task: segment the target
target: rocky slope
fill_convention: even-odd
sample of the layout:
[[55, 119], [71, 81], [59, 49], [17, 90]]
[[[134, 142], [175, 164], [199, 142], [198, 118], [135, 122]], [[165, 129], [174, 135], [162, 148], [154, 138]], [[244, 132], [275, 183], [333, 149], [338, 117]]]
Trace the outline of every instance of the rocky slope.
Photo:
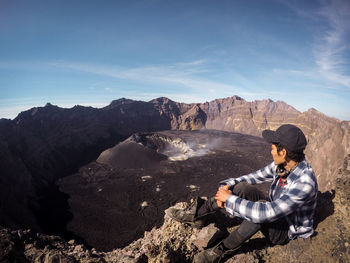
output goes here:
[[[75, 172], [83, 165], [95, 160], [102, 151], [115, 145], [135, 132], [154, 131], [174, 129], [198, 130], [203, 128], [220, 130], [260, 136], [262, 129], [275, 129], [283, 123], [297, 124], [307, 135], [309, 142], [306, 154], [316, 173], [321, 191], [333, 189], [345, 156], [350, 153], [350, 122], [334, 119], [312, 109], [302, 113], [283, 102], [267, 100], [248, 102], [239, 97], [235, 96], [230, 98], [220, 99], [205, 103], [195, 104], [178, 103], [165, 98], [160, 98], [147, 102], [135, 101], [124, 99], [114, 101], [106, 107], [101, 109], [77, 106], [70, 109], [64, 109], [48, 104], [44, 107], [33, 108], [20, 114], [13, 120], [0, 119], [0, 225], [14, 229], [23, 228], [30, 228], [34, 231], [42, 231], [59, 234], [67, 237], [72, 236], [66, 229], [66, 223], [73, 219], [68, 210], [67, 195], [61, 193], [55, 183], [59, 179]], [[64, 217], [64, 221], [56, 219]]]
[[[66, 242], [58, 237], [32, 233], [30, 230], [24, 231], [12, 231], [0, 227], [0, 262], [43, 262], [47, 263], [56, 262], [110, 262], [131, 263], [152, 262], [157, 263], [170, 262], [190, 262], [194, 255], [206, 247], [215, 244], [215, 237], [222, 232], [223, 226], [211, 224], [199, 230], [174, 221], [165, 215], [163, 225], [145, 233], [143, 238], [139, 239], [122, 249], [117, 249], [110, 252], [99, 252], [94, 249], [89, 249], [73, 240]], [[350, 215], [350, 156], [346, 156], [342, 168], [339, 172], [342, 179], [337, 179], [335, 191], [319, 194], [317, 211], [315, 216], [317, 222], [316, 235], [307, 240], [299, 239], [293, 240], [286, 245], [271, 247], [267, 245], [261, 234], [257, 233], [251, 240], [244, 243], [241, 249], [226, 263], [257, 262], [350, 262], [350, 225], [348, 219]], [[226, 225], [231, 232], [239, 221], [232, 220], [232, 225]], [[186, 207], [187, 203], [178, 203], [175, 207], [181, 208]]]

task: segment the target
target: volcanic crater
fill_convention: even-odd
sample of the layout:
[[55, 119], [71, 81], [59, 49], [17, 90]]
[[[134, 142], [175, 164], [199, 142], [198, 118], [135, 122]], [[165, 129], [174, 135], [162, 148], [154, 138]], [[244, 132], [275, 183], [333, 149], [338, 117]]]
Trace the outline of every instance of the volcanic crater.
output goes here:
[[[219, 181], [231, 177], [235, 177], [252, 172], [266, 165], [271, 161], [270, 153], [270, 146], [262, 138], [243, 134], [212, 130], [183, 131], [171, 130], [149, 133], [137, 133], [113, 147], [102, 152], [96, 161], [90, 163], [79, 169], [79, 172], [61, 179], [57, 182], [61, 191], [69, 195], [69, 204], [73, 219], [67, 224], [67, 229], [84, 240], [88, 246], [94, 247], [102, 251], [107, 251], [124, 246], [143, 236], [144, 232], [163, 223], [164, 210], [180, 201], [186, 201], [196, 196], [211, 196], [215, 194]], [[257, 186], [267, 192], [268, 184], [264, 184]]]

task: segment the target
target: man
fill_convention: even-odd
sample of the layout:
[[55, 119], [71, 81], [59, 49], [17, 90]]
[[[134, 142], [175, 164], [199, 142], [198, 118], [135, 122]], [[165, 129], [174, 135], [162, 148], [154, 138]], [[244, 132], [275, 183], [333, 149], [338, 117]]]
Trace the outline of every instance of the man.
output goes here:
[[[307, 144], [306, 138], [301, 130], [293, 125], [287, 124], [280, 127], [275, 131], [264, 130], [262, 134], [264, 139], [272, 144], [271, 151], [273, 162], [264, 168], [253, 173], [236, 178], [227, 179], [221, 182], [215, 197], [205, 201], [198, 199], [192, 206], [185, 210], [176, 209], [172, 208], [168, 210], [168, 215], [179, 222], [188, 223], [196, 227], [202, 227], [205, 223], [208, 216], [223, 208], [230, 214], [244, 219], [239, 227], [216, 245], [196, 255], [193, 262], [199, 263], [210, 262], [219, 262], [233, 255], [240, 245], [260, 230], [272, 244], [287, 244], [291, 239], [300, 238], [309, 238], [313, 233], [313, 217], [316, 204], [318, 188], [316, 178], [310, 165], [305, 161], [304, 150]], [[251, 185], [258, 184], [265, 182], [272, 182], [268, 196]]]

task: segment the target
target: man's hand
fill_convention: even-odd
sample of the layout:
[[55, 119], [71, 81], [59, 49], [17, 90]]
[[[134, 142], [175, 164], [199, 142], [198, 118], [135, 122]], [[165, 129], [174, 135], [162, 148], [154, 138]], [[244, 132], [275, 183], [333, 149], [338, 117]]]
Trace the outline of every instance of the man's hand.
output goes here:
[[224, 187], [219, 188], [216, 194], [215, 198], [217, 201], [217, 205], [222, 208], [224, 208], [224, 205], [227, 199], [232, 193], [233, 192], [229, 190], [229, 186], [228, 185], [222, 186]]

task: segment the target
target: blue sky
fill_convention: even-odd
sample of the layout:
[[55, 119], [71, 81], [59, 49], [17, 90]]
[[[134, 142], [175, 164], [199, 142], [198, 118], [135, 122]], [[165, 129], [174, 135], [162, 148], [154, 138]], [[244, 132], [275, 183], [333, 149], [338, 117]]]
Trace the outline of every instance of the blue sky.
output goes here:
[[259, 0], [253, 1], [214, 0], [208, 1], [190, 0], [132, 0], [118, 1], [62, 0], [38, 1], [0, 0], [0, 118], [13, 118], [21, 111], [37, 106], [43, 106], [48, 102], [63, 107], [71, 107], [78, 104], [99, 107], [107, 105], [113, 100], [123, 97], [146, 101], [162, 96], [181, 102], [202, 102], [237, 95], [249, 101], [265, 99], [282, 100], [301, 111], [312, 107], [330, 116], [350, 121], [350, 1]]

